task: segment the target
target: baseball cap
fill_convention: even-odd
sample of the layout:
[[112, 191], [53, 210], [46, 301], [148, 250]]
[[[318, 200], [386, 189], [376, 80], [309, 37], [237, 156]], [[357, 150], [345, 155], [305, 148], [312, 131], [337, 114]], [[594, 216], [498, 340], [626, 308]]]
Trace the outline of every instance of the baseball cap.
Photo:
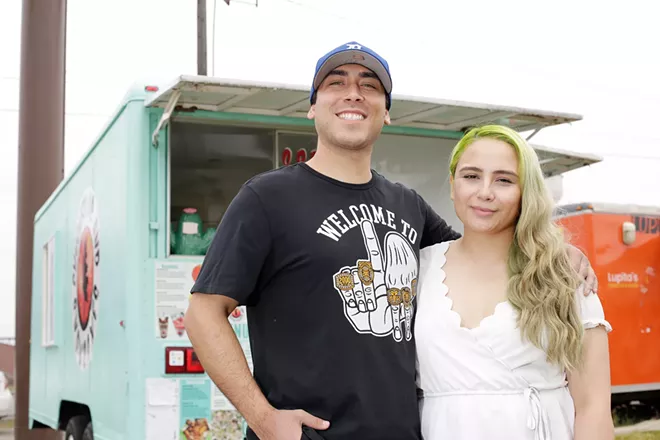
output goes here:
[[339, 66], [346, 64], [356, 64], [364, 66], [374, 72], [384, 87], [387, 98], [387, 108], [389, 111], [391, 104], [392, 81], [387, 61], [375, 52], [367, 47], [356, 42], [352, 41], [336, 48], [326, 54], [317, 61], [315, 72], [310, 94], [310, 101], [312, 101], [317, 89], [328, 74]]

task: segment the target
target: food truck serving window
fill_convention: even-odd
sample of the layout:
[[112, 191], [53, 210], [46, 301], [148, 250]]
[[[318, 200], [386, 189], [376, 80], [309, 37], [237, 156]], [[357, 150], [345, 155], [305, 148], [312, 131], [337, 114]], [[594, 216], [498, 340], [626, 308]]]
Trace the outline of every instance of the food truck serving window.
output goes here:
[[172, 123], [169, 158], [170, 178], [169, 186], [170, 200], [170, 254], [183, 255], [205, 255], [216, 228], [229, 204], [245, 181], [255, 175], [273, 169], [275, 134], [273, 130], [244, 127], [238, 127], [177, 121]]

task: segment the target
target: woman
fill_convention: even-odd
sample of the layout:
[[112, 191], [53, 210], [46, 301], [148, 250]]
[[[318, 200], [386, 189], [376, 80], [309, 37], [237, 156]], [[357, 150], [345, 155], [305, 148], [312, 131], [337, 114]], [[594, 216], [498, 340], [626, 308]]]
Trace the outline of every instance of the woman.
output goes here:
[[547, 191], [536, 153], [516, 132], [506, 127], [493, 125], [472, 129], [455, 147], [450, 160], [451, 196], [458, 216], [464, 225], [464, 236], [456, 241], [442, 243], [423, 249], [420, 257], [419, 306], [415, 324], [419, 374], [418, 385], [422, 392], [421, 407], [422, 433], [425, 440], [561, 440], [614, 439], [610, 407], [609, 357], [607, 335], [610, 329], [597, 294], [583, 295], [579, 279], [567, 256], [562, 232], [551, 220], [553, 203]]

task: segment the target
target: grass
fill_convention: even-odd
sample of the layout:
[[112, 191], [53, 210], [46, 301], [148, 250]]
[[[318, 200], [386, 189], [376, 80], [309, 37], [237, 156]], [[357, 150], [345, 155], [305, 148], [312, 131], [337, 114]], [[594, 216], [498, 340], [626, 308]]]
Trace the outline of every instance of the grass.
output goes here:
[[616, 436], [616, 440], [660, 440], [660, 431], [651, 431], [649, 432], [640, 432], [627, 434]]
[[[617, 440], [660, 440], [660, 431], [652, 431], [650, 432], [640, 432], [620, 435], [615, 438]], [[0, 420], [0, 429], [9, 429], [13, 428], [13, 420]]]

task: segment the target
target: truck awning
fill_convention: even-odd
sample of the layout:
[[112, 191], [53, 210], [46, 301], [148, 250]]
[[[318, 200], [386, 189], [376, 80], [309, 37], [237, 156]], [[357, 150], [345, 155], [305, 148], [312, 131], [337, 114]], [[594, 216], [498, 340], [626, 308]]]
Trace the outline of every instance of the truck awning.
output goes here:
[[[167, 108], [173, 102], [180, 108], [194, 108], [213, 111], [305, 118], [309, 107], [309, 87], [297, 85], [270, 83], [201, 76], [192, 76], [182, 75], [165, 87], [161, 88], [147, 99], [145, 106]], [[476, 103], [398, 95], [394, 95], [390, 115], [394, 126], [450, 131], [462, 131], [472, 126], [490, 122], [509, 126], [521, 132], [539, 129], [550, 126], [578, 121], [582, 119], [580, 115]]]
[[[157, 134], [175, 109], [196, 109], [231, 113], [306, 119], [309, 106], [309, 86], [270, 83], [202, 76], [184, 75], [150, 95], [144, 106], [164, 108], [165, 112], [153, 135], [154, 144], [157, 144]], [[578, 121], [583, 118], [579, 115], [494, 105], [427, 98], [394, 95], [390, 114], [393, 126], [460, 132], [472, 126], [487, 123], [495, 123], [509, 126], [521, 132], [539, 130], [545, 127]], [[534, 146], [540, 157], [543, 169], [548, 177], [603, 160], [597, 156], [581, 154], [540, 146]]]
[[596, 163], [600, 162], [604, 159], [597, 155], [564, 150], [538, 145], [531, 145], [536, 151], [538, 156], [545, 176], [549, 177], [557, 175], [576, 169]]

